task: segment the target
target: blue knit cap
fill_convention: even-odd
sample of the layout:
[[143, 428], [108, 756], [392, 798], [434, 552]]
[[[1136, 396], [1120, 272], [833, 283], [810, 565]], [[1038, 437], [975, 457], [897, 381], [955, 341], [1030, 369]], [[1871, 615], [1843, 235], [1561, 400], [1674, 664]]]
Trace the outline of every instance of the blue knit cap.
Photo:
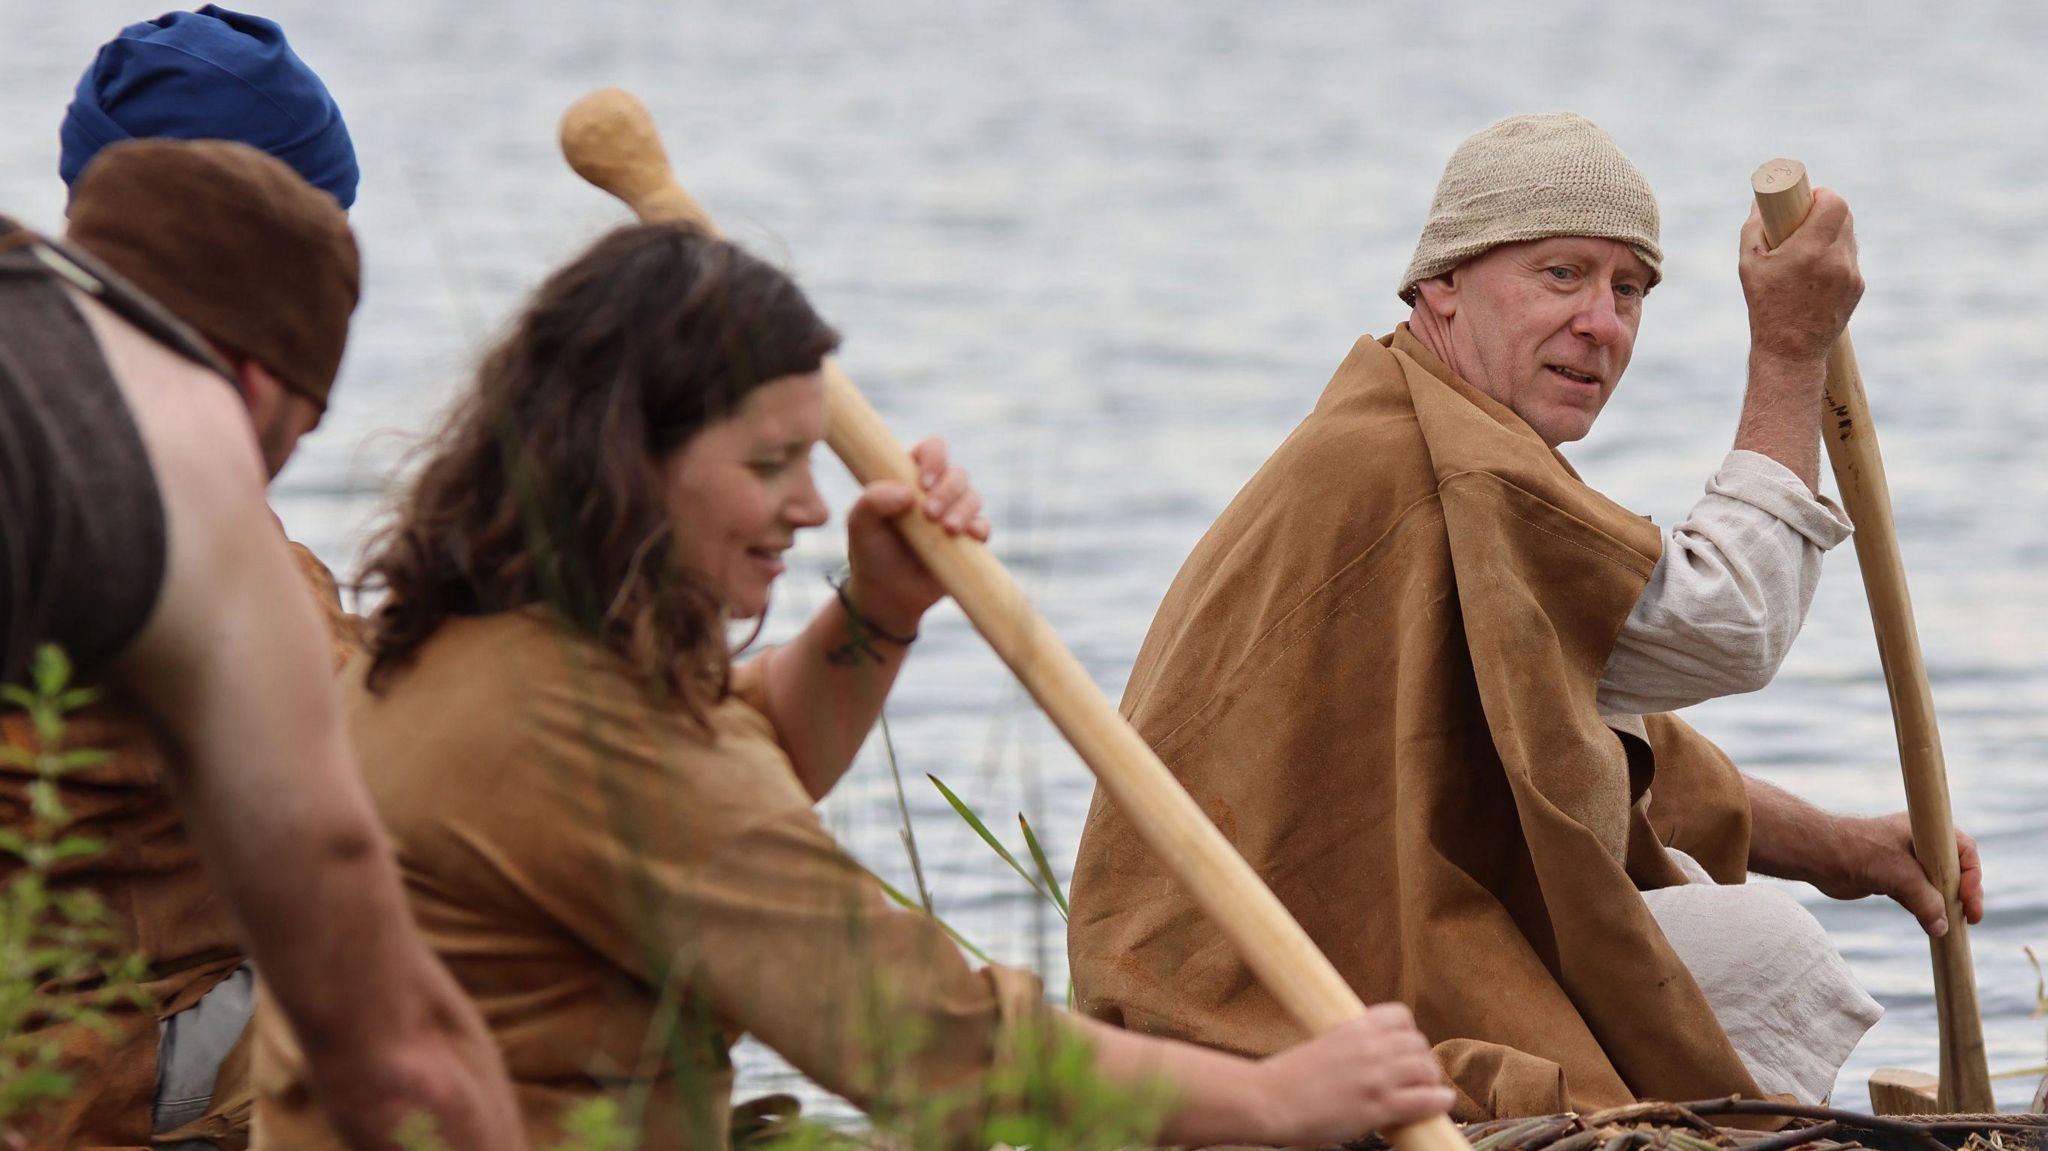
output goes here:
[[180, 11], [128, 26], [102, 48], [81, 79], [61, 128], [60, 176], [70, 186], [103, 146], [132, 138], [228, 139], [264, 150], [296, 169], [308, 182], [331, 193], [345, 209], [355, 200], [359, 172], [350, 136], [338, 108], [321, 80], [291, 49], [278, 23], [208, 5], [195, 12]]

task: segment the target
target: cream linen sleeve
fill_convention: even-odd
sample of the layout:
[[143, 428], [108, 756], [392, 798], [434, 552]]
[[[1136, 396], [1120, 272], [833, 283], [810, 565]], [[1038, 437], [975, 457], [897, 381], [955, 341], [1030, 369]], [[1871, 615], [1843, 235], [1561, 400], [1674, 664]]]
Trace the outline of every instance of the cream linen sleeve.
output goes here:
[[1597, 703], [1604, 714], [1649, 714], [1675, 710], [1713, 698], [1758, 690], [1773, 677], [1801, 628], [1819, 577], [1822, 555], [1850, 536], [1851, 524], [1836, 503], [1815, 495], [1788, 469], [1766, 455], [1737, 449], [1729, 454], [1684, 522], [1665, 533], [1662, 555], [1623, 628], [1598, 686]]

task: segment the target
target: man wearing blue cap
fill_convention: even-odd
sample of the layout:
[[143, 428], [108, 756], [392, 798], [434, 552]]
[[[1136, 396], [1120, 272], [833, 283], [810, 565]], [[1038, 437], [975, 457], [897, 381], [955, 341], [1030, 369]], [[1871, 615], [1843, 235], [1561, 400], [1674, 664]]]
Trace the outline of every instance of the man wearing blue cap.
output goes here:
[[[273, 859], [276, 873], [261, 881], [242, 872], [276, 822], [274, 788], [231, 787], [237, 761], [196, 756], [182, 729], [212, 714], [239, 717], [238, 748], [260, 750], [277, 701], [249, 688], [220, 702], [196, 698], [165, 716], [145, 683], [131, 685], [164, 729], [127, 701], [94, 707], [74, 717], [73, 731], [111, 759], [62, 783], [69, 807], [111, 846], [105, 854], [65, 867], [58, 884], [100, 894], [126, 947], [142, 953], [154, 1012], [115, 1015], [108, 1029], [61, 1028], [44, 1037], [61, 1045], [77, 1084], [69, 1098], [24, 1129], [38, 1146], [141, 1146], [193, 1151], [246, 1147], [250, 1092], [244, 1035], [254, 989], [240, 939], [295, 986], [272, 988], [298, 1025], [320, 1031], [329, 1091], [345, 1125], [381, 1147], [392, 1113], [431, 1112], [457, 1145], [505, 1145], [501, 1133], [476, 1141], [510, 1110], [501, 1072], [471, 1011], [446, 999], [453, 987], [418, 947], [393, 891], [372, 883], [353, 896], [310, 898], [309, 884], [332, 891], [333, 861]], [[356, 250], [342, 211], [354, 201], [358, 172], [349, 135], [331, 95], [271, 21], [211, 6], [131, 25], [103, 47], [80, 81], [63, 123], [60, 173], [71, 188], [69, 240], [121, 294], [136, 290], [191, 329], [238, 394], [268, 475], [274, 477], [327, 405], [357, 293]], [[354, 818], [352, 763], [309, 744], [282, 765], [294, 772], [301, 839]], [[291, 545], [326, 614], [337, 663], [354, 643], [354, 621], [342, 613], [331, 576], [305, 548]], [[184, 615], [241, 616], [244, 626], [275, 612], [269, 597], [235, 598], [225, 577], [211, 581], [225, 601], [186, 605]], [[93, 531], [129, 559], [149, 554], [151, 533], [121, 520], [99, 499]], [[165, 512], [179, 514], [184, 491], [153, 445], [148, 458], [106, 460], [103, 475], [155, 464]], [[128, 401], [145, 438], [175, 389], [153, 372]], [[83, 355], [26, 366], [29, 393], [86, 369]], [[418, 1042], [397, 1037], [422, 1004], [444, 1014], [451, 1035]], [[353, 938], [352, 979], [311, 975], [332, 966], [309, 952], [332, 949], [339, 935]], [[0, 811], [24, 811], [29, 778], [0, 770]], [[118, 591], [101, 565], [87, 595], [109, 615]], [[19, 745], [35, 737], [16, 717], [0, 717], [0, 742]], [[178, 615], [171, 563], [152, 620]], [[30, 531], [18, 541], [38, 566], [58, 563]], [[227, 868], [218, 892], [200, 863], [201, 849]], [[364, 911], [388, 893], [399, 922]], [[247, 890], [266, 882], [288, 897], [282, 905]], [[96, 440], [121, 443], [110, 411]], [[175, 774], [188, 794], [178, 804], [164, 784]], [[233, 657], [261, 664], [263, 653], [249, 648]], [[86, 666], [94, 653], [71, 641]]]
[[[128, 205], [81, 220], [80, 182], [105, 150], [137, 139], [229, 140], [265, 151], [345, 209], [354, 202], [359, 172], [347, 127], [324, 82], [295, 53], [277, 22], [210, 5], [131, 24], [102, 46], [79, 80], [61, 125], [59, 174], [70, 190], [71, 239], [202, 333], [230, 364], [268, 473], [273, 479], [325, 409], [351, 310], [328, 303], [317, 323], [293, 323], [294, 308], [243, 261], [198, 258], [174, 242], [181, 233], [200, 241], [212, 225], [166, 228]], [[81, 870], [71, 882], [99, 894], [114, 911], [114, 926], [148, 963], [145, 988], [156, 1002], [160, 1027], [125, 1026], [111, 1039], [68, 1029], [64, 1046], [77, 1063], [79, 1086], [49, 1132], [62, 1140], [138, 1140], [151, 1131], [171, 1147], [233, 1145], [246, 1139], [249, 1105], [244, 1036], [255, 990], [251, 970], [164, 783], [165, 750], [132, 708], [109, 703], [79, 718], [115, 758], [106, 770], [68, 786], [74, 810], [89, 811], [93, 796], [118, 795], [123, 816], [95, 821], [112, 848], [106, 858], [146, 862]], [[298, 287], [333, 281], [353, 298], [356, 269], [346, 223], [322, 224], [321, 235], [339, 227], [347, 252], [309, 251]], [[327, 616], [340, 663], [354, 627], [341, 611], [332, 576], [306, 548], [291, 547]], [[19, 745], [28, 729], [8, 720], [0, 740]], [[30, 782], [12, 775], [0, 777], [0, 800]], [[115, 203], [103, 172], [98, 202]]]

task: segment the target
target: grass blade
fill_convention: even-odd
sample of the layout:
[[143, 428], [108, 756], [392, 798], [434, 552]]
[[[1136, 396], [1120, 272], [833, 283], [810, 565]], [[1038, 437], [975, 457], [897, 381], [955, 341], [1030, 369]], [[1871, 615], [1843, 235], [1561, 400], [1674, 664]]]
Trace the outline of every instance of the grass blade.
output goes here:
[[940, 792], [956, 812], [997, 855], [1002, 859], [1039, 894], [1050, 898], [1035, 878], [993, 834], [978, 815], [945, 784], [933, 774], [926, 776]]
[[1028, 849], [1042, 879], [1045, 891], [1049, 894], [1065, 922], [1069, 919], [1067, 900], [1043, 848], [1024, 815], [1020, 811], [1018, 818]]
[[904, 788], [889, 726], [887, 712], [883, 711], [878, 719], [884, 748], [895, 788], [901, 822], [899, 837], [906, 850], [914, 879], [925, 913], [934, 914], [933, 903], [925, 878]]

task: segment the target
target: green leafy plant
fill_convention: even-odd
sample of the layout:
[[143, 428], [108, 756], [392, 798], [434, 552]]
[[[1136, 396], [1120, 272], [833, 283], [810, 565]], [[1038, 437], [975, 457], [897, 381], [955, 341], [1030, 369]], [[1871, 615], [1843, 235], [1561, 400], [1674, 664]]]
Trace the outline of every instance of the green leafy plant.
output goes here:
[[597, 1098], [584, 1103], [573, 1109], [564, 1120], [565, 1141], [556, 1146], [555, 1151], [630, 1151], [638, 1142], [630, 1125], [624, 1121], [614, 1100], [607, 1098]]
[[446, 1143], [439, 1137], [436, 1124], [431, 1116], [422, 1111], [409, 1116], [399, 1124], [392, 1137], [402, 1151], [448, 1151]]
[[73, 1026], [105, 1032], [111, 1028], [108, 1010], [123, 1004], [146, 1006], [149, 1000], [139, 986], [147, 971], [141, 955], [121, 955], [120, 940], [98, 895], [52, 884], [61, 865], [106, 851], [105, 842], [70, 831], [74, 819], [64, 803], [60, 782], [69, 773], [108, 762], [105, 751], [65, 748], [66, 715], [95, 701], [95, 690], [71, 686], [72, 665], [59, 649], [45, 645], [35, 654], [29, 686], [0, 685], [0, 700], [28, 715], [33, 746], [0, 746], [0, 767], [29, 774], [25, 819], [0, 829], [0, 852], [17, 862], [0, 895], [0, 1131], [15, 1125], [38, 1108], [69, 1094], [76, 1078], [63, 1067], [62, 1031]]
[[1093, 1050], [1086, 1041], [1060, 1027], [1021, 1034], [1012, 1046], [1012, 1056], [994, 1069], [989, 1086], [997, 1102], [982, 1128], [982, 1142], [1019, 1148], [1103, 1151], [1147, 1145], [1154, 1136], [1172, 1104], [1172, 1095], [1162, 1080], [1135, 1088], [1108, 1083], [1096, 1070]]
[[[595, 1098], [577, 1105], [566, 1114], [562, 1123], [564, 1139], [546, 1151], [630, 1151], [639, 1144], [634, 1129], [622, 1117], [615, 1099]], [[447, 1143], [440, 1138], [433, 1119], [424, 1113], [415, 1113], [402, 1122], [391, 1137], [402, 1151], [448, 1151]]]
[[778, 1151], [908, 1151], [960, 1145], [963, 1128], [975, 1135], [971, 1145], [1024, 1151], [1128, 1151], [1148, 1145], [1171, 1106], [1171, 1094], [1162, 1080], [1134, 1088], [1112, 1084], [1098, 1074], [1090, 1044], [1064, 1027], [1022, 1028], [1004, 1042], [1002, 1056], [983, 1081], [919, 1097], [912, 1105], [873, 1115], [873, 1130], [856, 1134], [811, 1120], [790, 1119], [735, 1147]]

